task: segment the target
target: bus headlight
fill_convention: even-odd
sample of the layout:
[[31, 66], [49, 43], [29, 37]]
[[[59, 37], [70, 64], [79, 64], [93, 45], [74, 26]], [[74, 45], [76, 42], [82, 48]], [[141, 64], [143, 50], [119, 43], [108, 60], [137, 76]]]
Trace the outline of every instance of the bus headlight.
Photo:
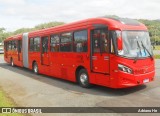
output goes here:
[[130, 68], [121, 64], [118, 64], [118, 69], [121, 71], [131, 74], [133, 73], [133, 70]]

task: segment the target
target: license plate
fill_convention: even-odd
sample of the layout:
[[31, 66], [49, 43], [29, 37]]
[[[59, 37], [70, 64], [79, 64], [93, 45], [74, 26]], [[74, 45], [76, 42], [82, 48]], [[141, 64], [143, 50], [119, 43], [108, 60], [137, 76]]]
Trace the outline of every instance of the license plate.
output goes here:
[[149, 79], [145, 79], [144, 78], [143, 83], [145, 83], [149, 82]]

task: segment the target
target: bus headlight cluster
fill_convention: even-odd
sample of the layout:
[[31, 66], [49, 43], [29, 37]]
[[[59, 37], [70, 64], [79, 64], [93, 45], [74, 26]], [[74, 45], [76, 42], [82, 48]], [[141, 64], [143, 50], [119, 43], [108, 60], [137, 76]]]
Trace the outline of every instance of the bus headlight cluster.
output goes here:
[[121, 71], [132, 74], [133, 72], [134, 71], [130, 68], [121, 64], [118, 64], [118, 69]]

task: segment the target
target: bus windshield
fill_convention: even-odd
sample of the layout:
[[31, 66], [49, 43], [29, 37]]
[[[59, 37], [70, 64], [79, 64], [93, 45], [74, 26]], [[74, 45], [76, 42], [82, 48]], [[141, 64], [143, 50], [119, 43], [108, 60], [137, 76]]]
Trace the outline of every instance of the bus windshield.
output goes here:
[[150, 39], [149, 34], [147, 31], [122, 31], [122, 41], [123, 49], [119, 51], [118, 50], [118, 55], [131, 58], [143, 58], [153, 56], [153, 51], [152, 51]]

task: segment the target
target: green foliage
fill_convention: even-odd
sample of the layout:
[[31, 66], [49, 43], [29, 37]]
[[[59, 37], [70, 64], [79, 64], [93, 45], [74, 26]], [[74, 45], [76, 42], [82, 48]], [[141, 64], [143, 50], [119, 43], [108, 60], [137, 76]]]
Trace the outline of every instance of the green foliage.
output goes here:
[[111, 18], [121, 18], [119, 16], [113, 15], [106, 15], [103, 17], [108, 18], [108, 17]]
[[0, 96], [1, 102], [0, 103], [0, 107], [12, 107], [13, 105], [12, 101], [6, 96], [4, 92], [0, 89]]
[[160, 46], [153, 46], [156, 48], [153, 50], [160, 50]]
[[22, 28], [17, 30], [13, 32], [13, 35], [19, 34], [27, 32], [29, 32], [42, 29], [53, 27], [60, 25], [66, 24], [62, 22], [48, 22], [50, 23], [45, 23], [37, 25], [33, 28]]
[[0, 32], [1, 34], [4, 30], [5, 32], [5, 28], [1, 27], [3, 28], [0, 28]]
[[155, 59], [160, 59], [160, 55], [157, 54], [155, 55], [154, 56]]
[[5, 28], [0, 28], [0, 43], [5, 39], [13, 34], [10, 33], [12, 32], [5, 32]]
[[36, 29], [41, 29], [53, 27], [60, 25], [63, 25], [65, 23], [61, 22], [48, 22], [50, 23], [46, 23], [35, 26], [34, 30], [35, 29], [38, 30]]
[[152, 35], [151, 40], [153, 42], [160, 42], [160, 20], [148, 20], [140, 19], [139, 21], [146, 25], [149, 31]]
[[[5, 91], [2, 91], [1, 87], [0, 90], [0, 107], [15, 107], [16, 106], [12, 100], [3, 92]], [[5, 114], [1, 114], [1, 116], [25, 116], [22, 114], [16, 114], [18, 113], [11, 114], [7, 113]]]
[[19, 29], [18, 29], [12, 33], [13, 35], [22, 34], [20, 33], [30, 32], [34, 30], [33, 28], [21, 28]]

